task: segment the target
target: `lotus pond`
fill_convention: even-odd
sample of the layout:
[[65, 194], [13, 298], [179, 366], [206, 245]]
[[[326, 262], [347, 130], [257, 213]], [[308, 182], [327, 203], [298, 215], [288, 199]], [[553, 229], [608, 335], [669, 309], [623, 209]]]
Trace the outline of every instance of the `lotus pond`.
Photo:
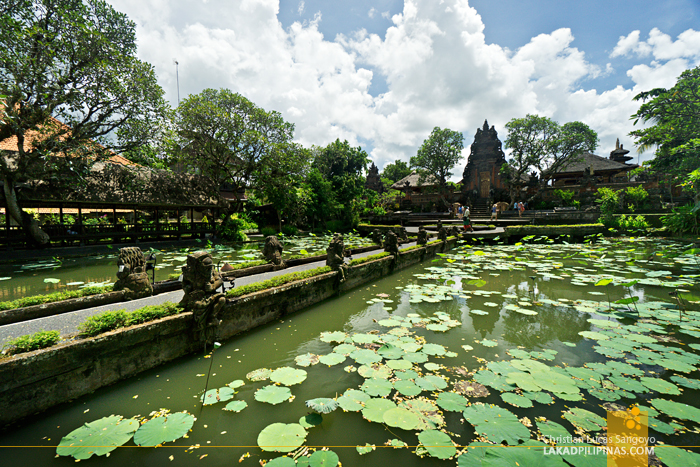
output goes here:
[[[229, 340], [210, 355], [186, 357], [39, 415], [0, 437], [5, 465], [72, 465], [75, 458], [94, 465], [257, 465], [264, 460], [271, 467], [298, 466], [420, 465], [496, 466], [507, 465], [606, 465], [606, 455], [580, 456], [565, 454], [544, 456], [541, 449], [525, 449], [558, 437], [605, 436], [606, 410], [622, 410], [635, 406], [649, 413], [649, 436], [655, 438], [656, 454], [668, 467], [700, 465], [700, 455], [675, 446], [699, 446], [700, 397], [700, 318], [697, 251], [679, 244], [643, 239], [623, 239], [594, 244], [462, 246], [441, 256]], [[487, 447], [505, 443], [522, 449]]]
[[[114, 254], [90, 256], [75, 258], [57, 258], [18, 263], [10, 263], [0, 264], [0, 301], [9, 301], [28, 296], [39, 295], [91, 286], [112, 284], [116, 279], [118, 246], [114, 246]], [[261, 252], [264, 243], [255, 242], [229, 245], [220, 244], [206, 249], [205, 245], [186, 248], [157, 250], [153, 249], [145, 253], [157, 253], [156, 280], [166, 280], [170, 274], [178, 272], [185, 263], [189, 252], [205, 249], [211, 253], [215, 262], [227, 262], [233, 264], [264, 259]], [[332, 236], [293, 237], [281, 238], [285, 248], [283, 256], [287, 258], [295, 255], [324, 254]], [[348, 248], [373, 244], [367, 239], [350, 234], [345, 236], [345, 243]]]

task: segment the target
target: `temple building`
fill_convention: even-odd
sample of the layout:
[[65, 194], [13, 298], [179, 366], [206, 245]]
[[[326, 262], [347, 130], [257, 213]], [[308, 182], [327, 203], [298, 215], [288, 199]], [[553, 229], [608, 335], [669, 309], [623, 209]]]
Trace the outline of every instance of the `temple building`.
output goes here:
[[370, 189], [378, 193], [383, 193], [383, 187], [377, 166], [372, 161], [366, 180], [365, 184], [365, 188]]
[[630, 152], [624, 149], [617, 138], [616, 144], [616, 148], [610, 152], [609, 159], [589, 153], [583, 153], [581, 156], [573, 158], [568, 164], [563, 165], [561, 169], [551, 177], [553, 187], [559, 187], [573, 185], [580, 185], [592, 179], [597, 183], [612, 183], [627, 182], [628, 176], [628, 172], [638, 167], [636, 164], [625, 163], [633, 158], [626, 155]]
[[500, 168], [506, 161], [502, 146], [494, 126], [490, 127], [485, 119], [483, 127], [477, 130], [474, 140], [471, 146], [468, 161], [463, 173], [462, 190], [463, 195], [475, 201], [480, 199], [484, 200], [495, 197], [498, 192], [507, 190], [499, 174]]

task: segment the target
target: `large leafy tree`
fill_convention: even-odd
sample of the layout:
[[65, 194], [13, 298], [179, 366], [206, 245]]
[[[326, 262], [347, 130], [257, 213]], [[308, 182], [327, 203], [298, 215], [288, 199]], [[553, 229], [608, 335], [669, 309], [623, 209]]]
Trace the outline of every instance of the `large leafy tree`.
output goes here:
[[292, 141], [294, 125], [285, 121], [278, 111], [266, 111], [244, 97], [227, 89], [206, 89], [200, 93], [187, 97], [177, 109], [174, 126], [176, 135], [171, 142], [170, 152], [183, 169], [210, 177], [218, 185], [229, 185], [236, 194], [241, 189], [258, 186], [259, 190], [265, 190], [264, 183], [272, 183], [267, 175], [272, 171], [288, 170], [296, 174], [303, 164], [299, 159], [301, 153]]
[[657, 88], [637, 94], [633, 100], [642, 102], [640, 108], [632, 117], [635, 125], [640, 122], [651, 123], [650, 127], [634, 130], [629, 134], [635, 138], [640, 152], [655, 148], [655, 157], [650, 162], [649, 167], [657, 174], [674, 177], [684, 177], [700, 166], [700, 65], [698, 67], [684, 71], [679, 77], [675, 85], [671, 89]]
[[532, 196], [534, 197], [546, 188], [548, 181], [569, 164], [579, 159], [584, 152], [594, 152], [598, 144], [598, 138], [597, 133], [585, 124], [577, 121], [571, 122], [561, 125], [549, 118], [536, 115], [528, 115], [523, 118], [515, 118], [506, 124], [508, 135], [505, 142], [507, 148], [512, 150], [511, 157], [508, 161], [508, 167], [502, 171], [508, 172], [508, 182], [511, 190], [511, 203], [522, 184], [523, 175], [532, 170], [539, 173], [540, 179], [539, 190]]
[[462, 158], [463, 143], [464, 137], [462, 133], [448, 129], [443, 129], [435, 127], [428, 138], [424, 142], [417, 152], [417, 155], [410, 158], [410, 165], [418, 170], [421, 182], [424, 182], [428, 176], [433, 176], [437, 180], [439, 193], [444, 194], [447, 189], [447, 179], [452, 175], [451, 170]]
[[[41, 245], [50, 240], [30, 215], [22, 210], [17, 200], [16, 188], [18, 184], [31, 180], [63, 179], [72, 183], [83, 178], [94, 163], [110, 155], [109, 149], [119, 152], [139, 147], [150, 137], [151, 127], [137, 122], [155, 121], [166, 113], [167, 107], [152, 66], [136, 59], [135, 24], [103, 0], [10, 0], [0, 3], [0, 93], [3, 105], [0, 111], [0, 140], [15, 146], [0, 156], [0, 168], [9, 214]], [[127, 124], [139, 129], [114, 139], [114, 131]]]
[[411, 170], [407, 163], [401, 160], [395, 160], [395, 162], [386, 165], [383, 170], [381, 174], [381, 178], [389, 180], [391, 184], [395, 183], [410, 174], [411, 174]]
[[[350, 225], [355, 225], [359, 220], [360, 209], [362, 204], [360, 200], [364, 192], [364, 184], [365, 180], [362, 174], [366, 169], [369, 162], [368, 154], [359, 147], [353, 147], [347, 142], [338, 139], [325, 147], [313, 149], [314, 158], [311, 166], [331, 184], [333, 200], [329, 202], [324, 199], [323, 204], [327, 203], [334, 208], [336, 215]], [[324, 185], [316, 183], [318, 189], [324, 189]], [[321, 201], [318, 197], [314, 197], [317, 201]], [[315, 207], [311, 210], [318, 211]]]

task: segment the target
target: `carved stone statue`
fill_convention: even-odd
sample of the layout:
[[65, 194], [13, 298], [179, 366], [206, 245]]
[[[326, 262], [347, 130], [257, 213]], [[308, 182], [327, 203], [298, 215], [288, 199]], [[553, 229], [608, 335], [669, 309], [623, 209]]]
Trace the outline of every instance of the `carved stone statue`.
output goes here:
[[393, 231], [388, 231], [385, 237], [384, 246], [384, 251], [394, 255], [396, 259], [398, 258], [399, 250], [398, 239], [396, 235]]
[[283, 246], [280, 242], [276, 236], [268, 236], [265, 241], [264, 247], [262, 253], [265, 258], [272, 263], [277, 266], [284, 266], [284, 262], [282, 259]]
[[340, 282], [344, 282], [346, 278], [346, 274], [347, 266], [344, 262], [344, 249], [345, 251], [344, 240], [342, 234], [335, 234], [327, 249], [327, 254], [326, 265], [330, 267], [331, 269], [339, 272]]
[[150, 296], [153, 294], [153, 288], [149, 281], [146, 271], [146, 264], [144, 255], [140, 248], [136, 247], [125, 247], [120, 249], [117, 263], [118, 267], [117, 278], [118, 278], [113, 287], [114, 292], [122, 290], [125, 292], [125, 298], [129, 300]]
[[376, 230], [373, 230], [372, 235], [371, 237], [373, 242], [381, 246], [382, 246], [383, 242], [383, 238], [381, 233], [378, 229], [374, 229]]
[[426, 245], [428, 241], [428, 233], [424, 228], [423, 226], [420, 226], [418, 231], [417, 242], [418, 245]]
[[438, 228], [438, 239], [444, 243], [447, 239], [447, 228], [443, 226], [441, 220], [438, 220], [437, 226]]
[[454, 225], [453, 225], [450, 230], [451, 237], [452, 236], [454, 236], [459, 237], [460, 233], [461, 233], [459, 227]]
[[400, 227], [398, 237], [401, 242], [408, 242], [408, 238], [407, 231], [405, 227]]
[[213, 343], [220, 322], [219, 315], [226, 301], [224, 294], [216, 291], [223, 285], [222, 278], [216, 269], [211, 255], [205, 251], [199, 251], [188, 255], [186, 266], [182, 267], [183, 275], [182, 283], [185, 294], [180, 304], [188, 311], [194, 312], [194, 328], [195, 338], [200, 341]]

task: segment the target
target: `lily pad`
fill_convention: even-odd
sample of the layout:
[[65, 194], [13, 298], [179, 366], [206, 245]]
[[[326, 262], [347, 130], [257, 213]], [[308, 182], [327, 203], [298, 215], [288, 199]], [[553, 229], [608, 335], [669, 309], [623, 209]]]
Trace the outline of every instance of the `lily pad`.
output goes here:
[[268, 379], [272, 371], [272, 370], [265, 368], [261, 368], [250, 372], [245, 377], [251, 381], [263, 381]]
[[458, 412], [462, 411], [466, 408], [468, 404], [468, 400], [464, 397], [458, 394], [451, 392], [441, 392], [436, 400], [437, 405], [444, 410]]
[[393, 388], [393, 384], [387, 380], [374, 378], [370, 378], [365, 381], [361, 387], [362, 391], [372, 396], [384, 397], [389, 395]]
[[125, 419], [118, 415], [112, 415], [88, 423], [66, 435], [61, 440], [56, 450], [58, 456], [71, 456], [78, 460], [87, 459], [94, 455], [101, 456], [109, 453], [130, 440], [139, 427], [139, 422], [135, 419]]
[[376, 450], [376, 445], [370, 445], [368, 442], [366, 445], [362, 446], [356, 446], [356, 449], [359, 454], [362, 455], [366, 454], [375, 450]]
[[419, 441], [427, 450], [429, 455], [441, 459], [447, 459], [455, 455], [457, 451], [450, 437], [446, 434], [440, 431], [434, 430], [427, 430], [421, 432], [418, 436]]
[[420, 387], [425, 390], [430, 391], [435, 391], [443, 389], [447, 387], [447, 382], [442, 378], [438, 376], [432, 375], [428, 375], [423, 377], [419, 377], [415, 379], [415, 383]]
[[300, 424], [294, 424], [274, 423], [263, 429], [258, 436], [257, 441], [258, 445], [263, 451], [286, 452], [290, 452], [298, 448], [304, 443], [307, 433], [305, 429]]
[[599, 416], [587, 410], [579, 408], [570, 408], [569, 411], [563, 413], [564, 418], [570, 422], [575, 426], [585, 431], [598, 431], [607, 425], [606, 420]]
[[526, 408], [533, 407], [533, 403], [529, 398], [513, 393], [508, 392], [500, 395], [503, 401], [509, 404], [522, 408]]
[[259, 389], [255, 392], [254, 397], [257, 401], [276, 405], [285, 401], [291, 398], [292, 394], [290, 388], [273, 385], [269, 385]]
[[325, 332], [321, 333], [320, 340], [327, 343], [331, 343], [335, 342], [339, 343], [344, 342], [347, 337], [347, 334], [339, 331], [333, 332]]
[[179, 412], [163, 416], [154, 418], [141, 425], [134, 435], [134, 443], [140, 446], [157, 446], [167, 442], [171, 442], [181, 438], [187, 434], [194, 424], [195, 419], [192, 415], [183, 412]]
[[497, 406], [493, 406], [476, 403], [466, 408], [463, 413], [466, 420], [473, 425], [477, 433], [485, 436], [492, 442], [497, 443], [506, 442], [510, 445], [516, 445], [521, 441], [528, 439], [530, 435], [528, 428], [521, 424], [516, 415], [505, 409]]
[[379, 398], [371, 398], [365, 402], [362, 411], [363, 418], [367, 419], [368, 421], [380, 423], [384, 423], [384, 413], [389, 410], [396, 408], [396, 404], [390, 400]]
[[246, 408], [248, 404], [244, 401], [235, 400], [237, 401], [232, 401], [228, 403], [224, 409], [225, 411], [239, 412]]
[[339, 459], [338, 455], [334, 452], [329, 450], [320, 450], [313, 453], [309, 458], [309, 467], [335, 467], [339, 464]]
[[324, 355], [319, 356], [318, 360], [322, 364], [329, 366], [333, 366], [341, 363], [345, 361], [347, 357], [341, 353], [332, 352], [332, 353]]
[[278, 383], [288, 386], [299, 384], [303, 382], [307, 377], [307, 372], [304, 370], [288, 367], [282, 367], [273, 371], [270, 375], [270, 381]]
[[319, 356], [311, 353], [306, 354], [295, 357], [295, 363], [300, 366], [306, 367], [317, 364], [319, 361]]
[[397, 407], [386, 411], [383, 415], [384, 423], [390, 426], [400, 428], [406, 430], [412, 430], [418, 427], [419, 423], [419, 418], [415, 413], [405, 409]]
[[680, 389], [674, 384], [659, 378], [645, 377], [641, 377], [640, 382], [645, 386], [651, 390], [666, 394], [675, 395], [680, 395]]
[[413, 382], [409, 380], [399, 380], [394, 383], [394, 387], [398, 392], [404, 396], [411, 397], [415, 396], [419, 394], [423, 391], [420, 387]]
[[358, 390], [352, 389], [348, 389], [342, 396], [338, 397], [337, 401], [339, 405], [343, 410], [348, 411], [355, 411], [353, 412], [361, 411], [364, 407], [364, 403], [370, 399], [370, 396], [363, 392]]
[[680, 403], [661, 399], [653, 399], [649, 402], [659, 411], [671, 417], [679, 419], [695, 421], [700, 420], [700, 409], [695, 407]]

